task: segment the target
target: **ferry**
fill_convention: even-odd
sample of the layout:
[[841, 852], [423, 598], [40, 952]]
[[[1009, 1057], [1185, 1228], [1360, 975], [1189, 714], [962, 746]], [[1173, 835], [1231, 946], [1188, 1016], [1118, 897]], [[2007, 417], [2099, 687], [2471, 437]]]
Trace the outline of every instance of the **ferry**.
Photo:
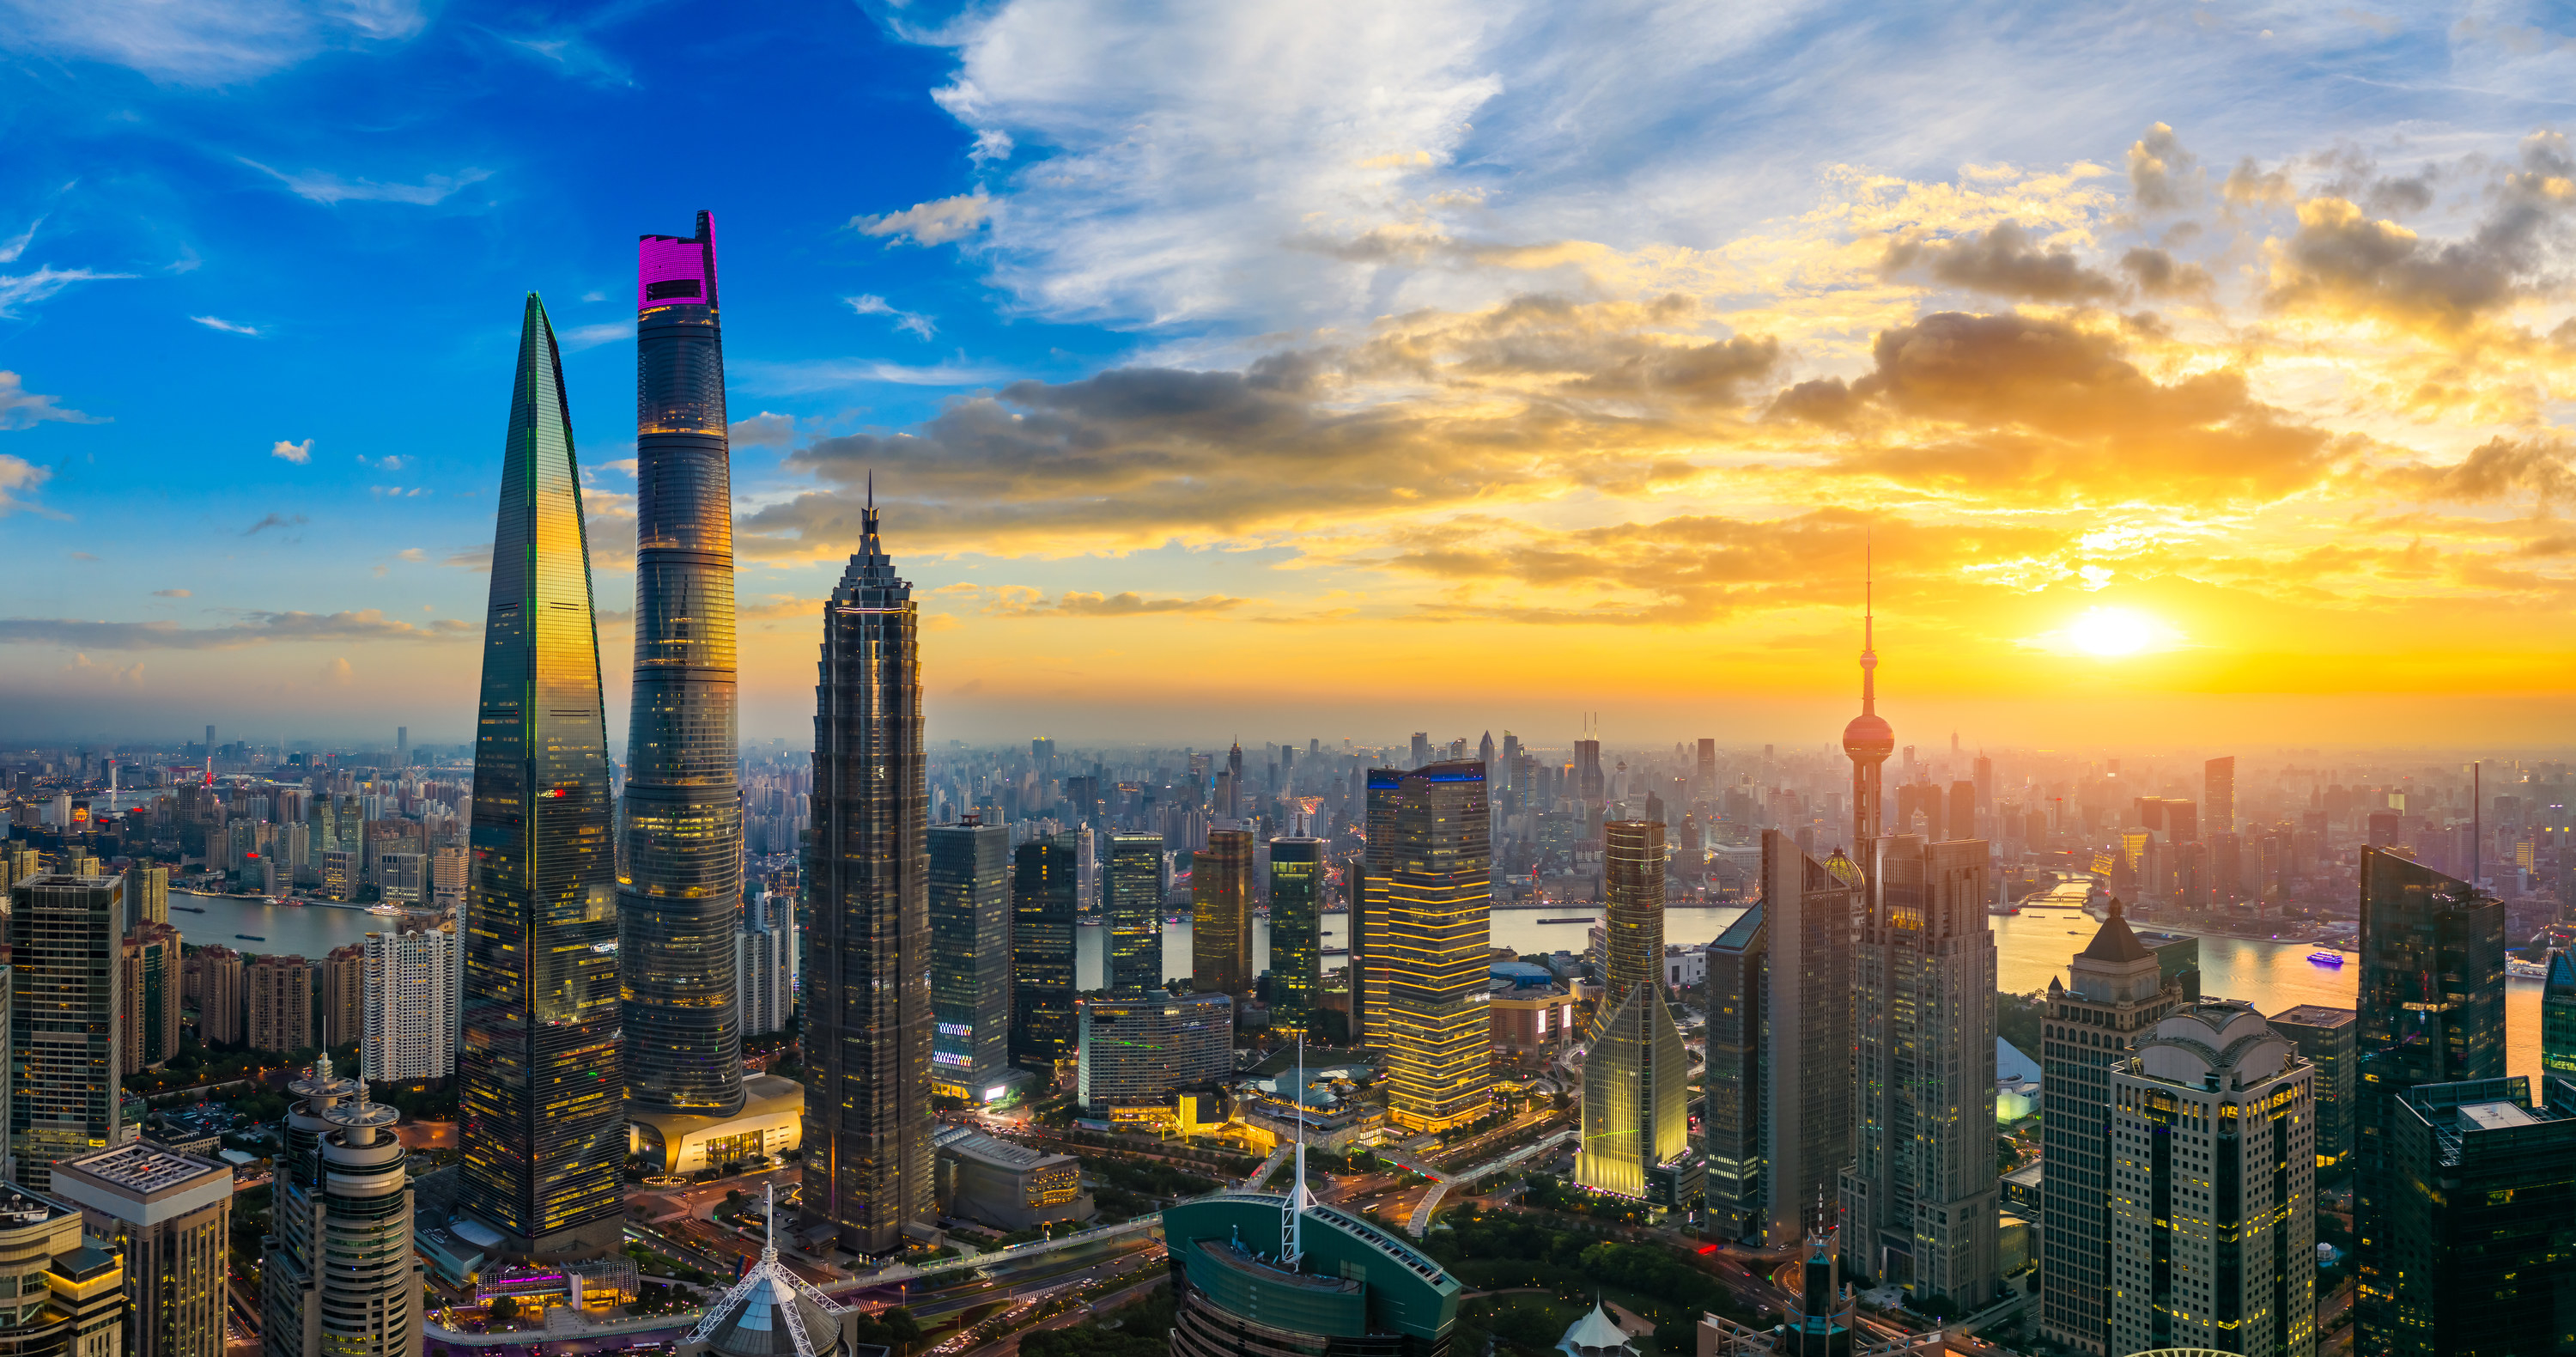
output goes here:
[[1596, 921], [1596, 916], [1579, 917], [1541, 918], [1535, 921], [1541, 925], [1560, 924], [1590, 924]]
[[2338, 951], [2315, 951], [2310, 954], [2308, 959], [2314, 964], [2330, 967], [2339, 967], [2344, 964], [2345, 957]]
[[2018, 916], [2021, 912], [2020, 904], [1990, 904], [1987, 911], [1990, 916]]
[[176, 911], [202, 914], [207, 912], [201, 907], [174, 904], [169, 907]]
[[399, 915], [405, 912], [398, 906], [387, 902], [367, 907], [366, 912], [374, 915], [387, 916]]
[[2537, 979], [2546, 979], [2548, 975], [2547, 963], [2527, 960], [2522, 958], [2507, 958], [2506, 969], [2509, 977]]
[[257, 941], [266, 942], [265, 936], [259, 935], [237, 934], [236, 938], [242, 940]]

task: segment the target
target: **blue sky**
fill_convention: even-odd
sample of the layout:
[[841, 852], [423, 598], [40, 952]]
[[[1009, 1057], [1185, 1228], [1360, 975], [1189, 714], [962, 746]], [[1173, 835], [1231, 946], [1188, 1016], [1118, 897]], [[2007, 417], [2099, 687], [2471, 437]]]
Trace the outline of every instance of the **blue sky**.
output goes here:
[[[0, 4], [0, 536], [13, 549], [0, 620], [11, 735], [176, 734], [208, 720], [285, 736], [465, 731], [519, 296], [541, 291], [564, 339], [580, 454], [591, 472], [604, 652], [624, 654], [633, 238], [717, 214], [747, 631], [745, 736], [798, 738], [810, 701], [809, 610], [839, 572], [857, 480], [874, 467], [896, 544], [931, 613], [935, 727], [963, 737], [1047, 729], [1214, 740], [1260, 710], [1284, 738], [1557, 722], [1598, 707], [1745, 734], [1843, 705], [1856, 537], [1885, 542], [1898, 644], [2049, 647], [2085, 608], [2132, 609], [2175, 666], [2138, 681], [2258, 708], [2287, 698], [2279, 620], [2335, 599], [2339, 622], [2295, 643], [2312, 662], [2357, 628], [2565, 606], [2553, 561], [2568, 250], [2559, 175], [2574, 51], [2564, 17], [2534, 5], [2405, 11], [2221, 4], [2044, 6], [1336, 4], [1198, 6], [1031, 0], [962, 5], [111, 2]], [[1887, 354], [1938, 341], [1957, 354], [2003, 328], [2044, 343], [2126, 370], [2178, 420], [2157, 449], [2118, 449], [2023, 385], [1908, 405]], [[2026, 692], [1947, 658], [1920, 677], [1943, 722], [2029, 715]], [[2382, 672], [2336, 699], [2410, 701], [2418, 678]], [[2068, 670], [2090, 700], [2133, 693], [2099, 670]], [[2507, 475], [2450, 474], [2499, 439]], [[2504, 705], [2551, 700], [2546, 681], [2513, 679]], [[1860, 414], [1816, 414], [1831, 383]]]

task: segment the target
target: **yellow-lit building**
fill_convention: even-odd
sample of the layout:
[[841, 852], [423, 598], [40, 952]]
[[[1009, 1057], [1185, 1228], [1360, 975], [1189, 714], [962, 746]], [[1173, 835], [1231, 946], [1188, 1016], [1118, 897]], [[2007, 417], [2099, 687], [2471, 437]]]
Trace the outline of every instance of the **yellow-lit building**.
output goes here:
[[1432, 764], [1403, 774], [1389, 815], [1382, 960], [1387, 990], [1386, 1031], [1370, 1037], [1386, 1053], [1389, 1121], [1406, 1131], [1437, 1132], [1477, 1120], [1491, 1111], [1490, 934], [1491, 878], [1490, 817], [1483, 763], [1470, 760]]
[[629, 1108], [629, 1152], [647, 1155], [656, 1173], [683, 1176], [729, 1163], [782, 1154], [801, 1145], [804, 1088], [794, 1081], [771, 1075], [747, 1076], [743, 1109], [730, 1116], [679, 1114]]
[[1665, 826], [1658, 820], [1625, 820], [1604, 824], [1609, 934], [1606, 991], [1585, 1064], [1582, 1136], [1575, 1181], [1586, 1188], [1638, 1199], [1664, 1195], [1667, 1204], [1679, 1204], [1671, 1192], [1653, 1193], [1649, 1186], [1658, 1169], [1688, 1157], [1687, 1056], [1662, 991]]

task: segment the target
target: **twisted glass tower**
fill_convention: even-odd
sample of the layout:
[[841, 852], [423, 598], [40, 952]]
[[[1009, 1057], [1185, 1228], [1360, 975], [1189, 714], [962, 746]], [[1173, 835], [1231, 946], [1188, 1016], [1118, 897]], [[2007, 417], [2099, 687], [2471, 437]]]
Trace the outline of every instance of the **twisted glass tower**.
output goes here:
[[[864, 512], [863, 540], [826, 608], [818, 679], [808, 931], [804, 1208], [834, 1226], [841, 1246], [864, 1255], [883, 1255], [902, 1247], [904, 1226], [933, 1216], [932, 1099], [933, 1038], [931, 880], [916, 604], [882, 548], [873, 503]], [[1003, 935], [1000, 870], [1008, 832], [997, 825], [989, 830], [943, 830], [949, 848], [967, 847], [977, 913], [991, 915], [985, 940], [998, 953]]]
[[507, 440], [492, 563], [472, 802], [470, 886], [463, 919], [463, 1002], [459, 1074], [463, 1120], [460, 1204], [503, 1236], [502, 1251], [514, 1256], [580, 1256], [614, 1249], [620, 1234], [620, 1166], [626, 1150], [618, 1047], [620, 1026], [611, 798], [598, 653], [580, 487], [554, 336], [539, 298], [527, 297]]
[[725, 400], [712, 217], [700, 211], [694, 237], [641, 236], [638, 281], [638, 469], [635, 652], [618, 912], [625, 1029], [627, 1098], [641, 1111], [728, 1116], [744, 1105], [734, 955], [740, 905], [743, 840], [737, 779], [735, 613]]

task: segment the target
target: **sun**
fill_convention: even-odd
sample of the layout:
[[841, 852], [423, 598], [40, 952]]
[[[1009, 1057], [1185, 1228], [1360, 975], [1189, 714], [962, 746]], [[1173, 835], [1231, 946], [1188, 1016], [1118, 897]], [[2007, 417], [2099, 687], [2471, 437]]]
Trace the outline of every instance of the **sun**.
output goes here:
[[2112, 607], [2096, 607], [2088, 610], [2065, 628], [2062, 635], [2077, 650], [2096, 657], [2115, 658], [2133, 655], [2165, 643], [2174, 635], [2170, 628], [2153, 618], [2129, 609]]

